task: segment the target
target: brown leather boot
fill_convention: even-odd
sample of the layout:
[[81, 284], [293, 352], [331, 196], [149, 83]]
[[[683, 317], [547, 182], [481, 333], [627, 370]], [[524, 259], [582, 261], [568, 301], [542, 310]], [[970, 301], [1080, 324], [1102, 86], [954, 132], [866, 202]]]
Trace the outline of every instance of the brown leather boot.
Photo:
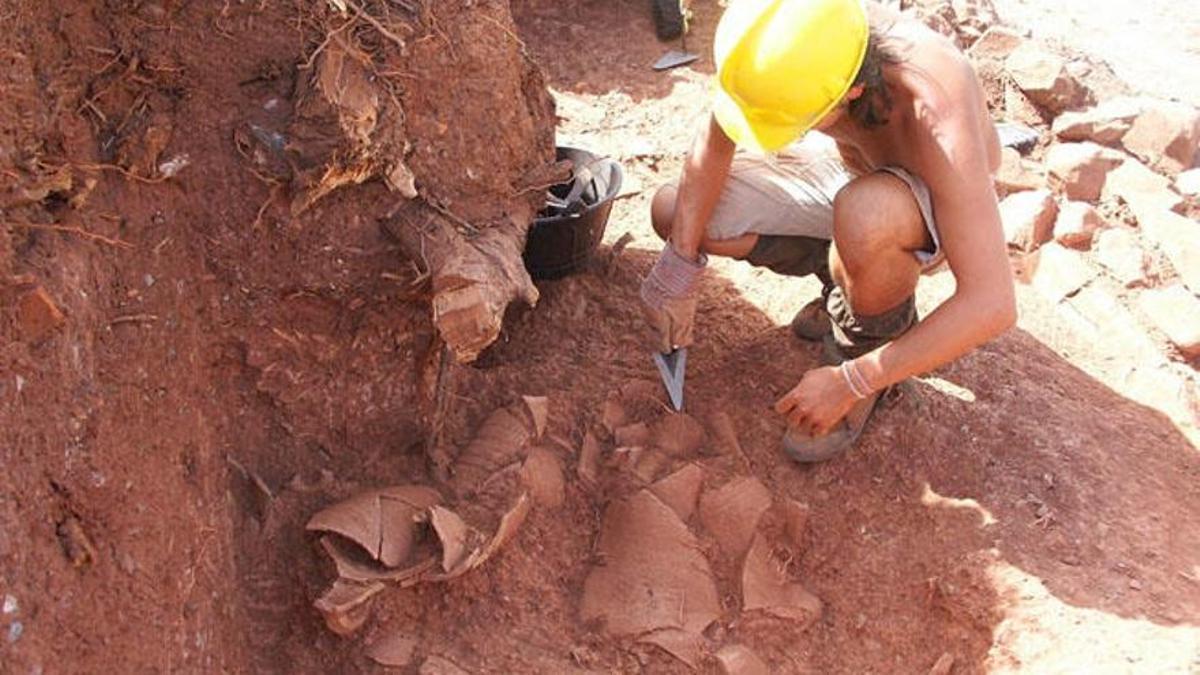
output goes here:
[[821, 341], [832, 332], [831, 318], [825, 307], [825, 300], [822, 296], [811, 301], [798, 311], [791, 323], [791, 330], [797, 338], [808, 341]]

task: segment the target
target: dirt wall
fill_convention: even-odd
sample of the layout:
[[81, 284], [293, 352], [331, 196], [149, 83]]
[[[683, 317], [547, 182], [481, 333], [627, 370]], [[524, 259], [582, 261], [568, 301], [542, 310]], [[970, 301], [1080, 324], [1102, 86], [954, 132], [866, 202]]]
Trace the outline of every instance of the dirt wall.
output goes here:
[[[3, 656], [6, 672], [106, 672], [119, 663], [125, 672], [334, 672], [342, 660], [310, 608], [324, 572], [295, 523], [266, 506], [286, 485], [303, 495], [297, 514], [381, 474], [414, 479], [423, 475], [426, 423], [417, 385], [430, 354], [443, 353], [429, 309], [431, 268], [384, 230], [439, 227], [465, 240], [499, 227], [521, 242], [537, 198], [521, 181], [553, 157], [552, 108], [538, 72], [512, 31], [507, 2], [443, 3], [287, 3], [268, 1], [248, 3], [112, 2], [0, 3], [7, 29], [0, 38], [0, 213], [0, 464], [0, 593], [5, 598]], [[313, 190], [341, 170], [354, 178], [317, 196]], [[336, 98], [353, 84], [368, 85], [354, 101]]]

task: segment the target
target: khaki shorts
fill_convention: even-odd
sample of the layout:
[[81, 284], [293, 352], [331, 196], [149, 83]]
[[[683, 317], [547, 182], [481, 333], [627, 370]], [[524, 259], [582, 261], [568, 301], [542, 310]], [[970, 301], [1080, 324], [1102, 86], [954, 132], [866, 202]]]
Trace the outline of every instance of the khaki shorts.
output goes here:
[[[716, 240], [731, 239], [748, 233], [785, 236], [799, 236], [829, 240], [833, 238], [833, 203], [838, 191], [858, 176], [845, 167], [835, 146], [825, 138], [811, 133], [805, 140], [773, 156], [763, 156], [739, 151], [734, 157], [727, 183], [708, 224], [707, 237]], [[940, 241], [928, 187], [920, 177], [902, 168], [889, 166], [880, 169], [901, 179], [911, 189], [933, 243], [933, 250], [913, 252], [919, 262], [928, 270], [941, 261]]]

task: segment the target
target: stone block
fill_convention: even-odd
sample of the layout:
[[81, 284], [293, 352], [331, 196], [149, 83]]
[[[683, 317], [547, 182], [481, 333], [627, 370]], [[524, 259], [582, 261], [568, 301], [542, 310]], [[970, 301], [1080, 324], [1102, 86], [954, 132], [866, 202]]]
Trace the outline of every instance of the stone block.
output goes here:
[[1039, 248], [1031, 278], [1032, 286], [1051, 302], [1059, 302], [1078, 291], [1096, 276], [1096, 271], [1083, 257], [1080, 253], [1063, 247], [1055, 243], [1049, 243]]
[[1103, 146], [1090, 142], [1055, 144], [1046, 153], [1045, 161], [1051, 187], [1062, 192], [1071, 200], [1094, 202], [1100, 198], [1108, 173], [1120, 162], [1109, 155]]
[[1151, 320], [1187, 358], [1200, 356], [1200, 299], [1181, 285], [1177, 284], [1163, 289], [1149, 289], [1142, 292], [1138, 298], [1138, 306]]
[[1086, 99], [1086, 90], [1080, 82], [1070, 75], [1062, 58], [1035, 42], [1025, 42], [1012, 51], [1005, 61], [1005, 68], [1021, 90], [1037, 105], [1054, 115], [1079, 105]]
[[977, 60], [989, 60], [1002, 61], [1025, 42], [1026, 38], [1012, 28], [1001, 26], [992, 26], [970, 47], [969, 56]]
[[1093, 328], [1091, 335], [1101, 349], [1120, 354], [1137, 363], [1159, 364], [1166, 361], [1159, 347], [1146, 333], [1142, 325], [1126, 307], [1109, 293], [1093, 284], [1083, 289], [1068, 300], [1069, 305]]
[[1173, 175], [1196, 166], [1198, 148], [1200, 148], [1200, 110], [1186, 103], [1156, 100], [1151, 102], [1134, 120], [1129, 130], [1122, 139], [1125, 148], [1142, 160], [1160, 171]]
[[1154, 243], [1166, 256], [1186, 286], [1194, 293], [1200, 294], [1200, 223], [1173, 212], [1159, 209], [1135, 209], [1134, 212], [1146, 239]]
[[1131, 97], [1118, 97], [1082, 111], [1071, 111], [1065, 112], [1055, 119], [1052, 128], [1052, 133], [1059, 139], [1065, 141], [1089, 141], [1108, 146], [1116, 146], [1131, 127], [1133, 121], [1146, 105], [1143, 99]]
[[1200, 197], [1200, 168], [1196, 168], [1180, 173], [1176, 178], [1174, 184], [1175, 190], [1187, 197], [1195, 198]]
[[1112, 228], [1099, 233], [1096, 237], [1093, 248], [1097, 262], [1110, 272], [1121, 284], [1128, 286], [1143, 281], [1146, 275], [1147, 256], [1134, 232], [1125, 228]]
[[1047, 178], [1045, 170], [1038, 163], [1022, 158], [1018, 150], [1006, 147], [1002, 149], [1002, 162], [995, 179], [996, 186], [1006, 195], [1026, 191], [1044, 189], [1047, 185]]
[[1040, 245], [1052, 239], [1054, 223], [1058, 213], [1058, 206], [1052, 194], [1047, 190], [1035, 190], [1010, 195], [1000, 203], [999, 208], [1007, 242], [1012, 246], [1024, 251], [1035, 251]]
[[1134, 158], [1129, 157], [1120, 165], [1108, 173], [1102, 193], [1102, 198], [1119, 198], [1129, 205], [1135, 213], [1140, 210], [1159, 210], [1172, 211], [1178, 209], [1183, 203], [1182, 197], [1172, 190], [1170, 179], [1155, 172]]
[[1070, 201], [1060, 206], [1053, 233], [1056, 241], [1069, 248], [1085, 249], [1090, 247], [1096, 232], [1106, 227], [1107, 223], [1101, 214], [1092, 205], [1082, 202]]

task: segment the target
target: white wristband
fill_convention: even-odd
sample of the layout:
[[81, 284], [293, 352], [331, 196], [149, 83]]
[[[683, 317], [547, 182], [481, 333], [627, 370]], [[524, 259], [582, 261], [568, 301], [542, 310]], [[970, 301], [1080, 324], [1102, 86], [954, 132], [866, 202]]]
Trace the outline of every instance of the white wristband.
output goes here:
[[851, 366], [848, 365], [851, 361], [843, 361], [839, 368], [844, 380], [854, 396], [859, 400], [864, 399], [869, 395], [869, 392], [864, 392], [851, 373]]

